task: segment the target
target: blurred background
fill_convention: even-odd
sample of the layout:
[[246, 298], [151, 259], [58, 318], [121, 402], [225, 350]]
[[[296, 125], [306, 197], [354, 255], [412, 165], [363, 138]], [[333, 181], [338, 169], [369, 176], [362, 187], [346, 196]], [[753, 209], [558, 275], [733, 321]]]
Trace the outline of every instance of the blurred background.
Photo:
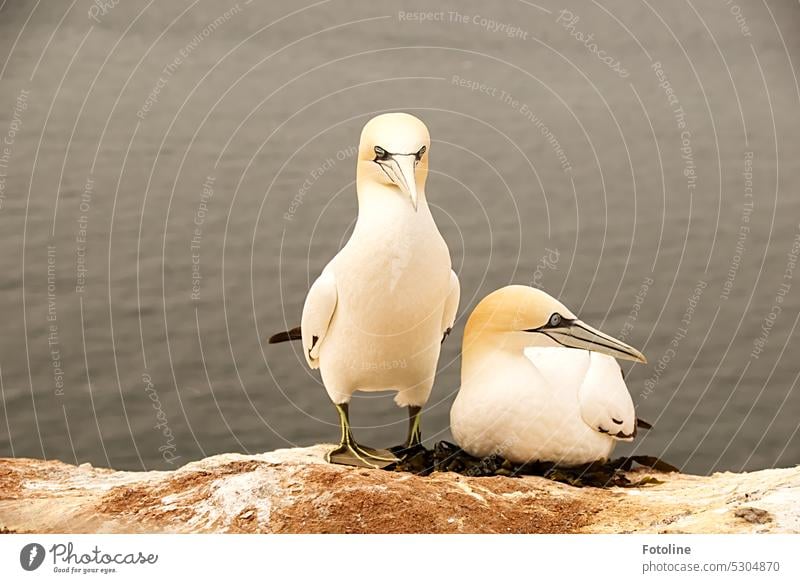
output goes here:
[[[218, 452], [255, 452], [338, 439], [338, 420], [316, 373], [308, 369], [297, 344], [266, 345], [270, 334], [298, 324], [306, 289], [350, 234], [356, 214], [354, 151], [362, 125], [375, 114], [400, 110], [423, 118], [432, 135], [427, 195], [461, 281], [462, 299], [456, 328], [446, 343], [422, 428], [428, 443], [449, 438], [449, 409], [459, 386], [459, 351], [465, 318], [483, 295], [510, 282], [536, 285], [557, 296], [588, 322], [644, 350], [649, 365], [622, 364], [638, 413], [656, 427], [619, 452], [655, 455], [694, 473], [800, 464], [797, 324], [800, 305], [800, 163], [800, 90], [798, 84], [800, 6], [796, 1], [659, 3], [648, 0], [563, 4], [557, 1], [381, 1], [102, 1], [0, 0], [0, 456], [45, 457], [122, 468], [166, 469]], [[384, 447], [405, 436], [406, 412], [394, 406], [391, 394], [358, 395], [352, 408], [356, 434], [361, 442]]]

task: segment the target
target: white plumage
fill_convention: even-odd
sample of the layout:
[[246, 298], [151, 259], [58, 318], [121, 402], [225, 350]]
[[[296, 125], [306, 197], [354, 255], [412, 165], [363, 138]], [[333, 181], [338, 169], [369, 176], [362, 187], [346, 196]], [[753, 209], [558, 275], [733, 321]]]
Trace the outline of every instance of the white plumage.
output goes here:
[[[311, 367], [320, 369], [325, 389], [338, 410], [342, 427], [342, 443], [330, 456], [331, 461], [377, 468], [397, 460], [392, 453], [357, 445], [350, 434], [348, 404], [354, 391], [396, 391], [396, 404], [409, 407], [409, 435], [405, 445], [406, 449], [420, 445], [419, 415], [431, 392], [442, 341], [454, 323], [459, 301], [459, 280], [451, 268], [450, 252], [434, 221], [425, 194], [430, 138], [426, 126], [409, 114], [395, 113], [374, 117], [362, 130], [357, 171], [358, 217], [350, 239], [325, 268], [310, 289], [304, 305], [300, 327], [305, 358]], [[276, 335], [271, 341], [296, 339], [297, 330]]]
[[567, 466], [608, 459], [617, 441], [633, 439], [637, 422], [633, 404], [614, 355], [640, 361], [645, 359], [638, 351], [591, 328], [579, 320], [564, 306], [543, 292], [521, 286], [508, 286], [481, 302], [469, 320], [464, 341], [461, 388], [451, 411], [452, 432], [457, 443], [472, 456], [483, 457], [495, 454], [518, 463], [537, 461], [558, 463]]
[[312, 286], [307, 297], [301, 322], [303, 345], [309, 365], [320, 369], [325, 387], [333, 403], [348, 403], [353, 392], [392, 390], [398, 391], [395, 400], [399, 406], [423, 406], [427, 401], [432, 387], [442, 339], [446, 331], [454, 323], [459, 297], [458, 279], [451, 269], [448, 249], [437, 229], [423, 196], [416, 212], [407, 201], [365, 197], [353, 235], [346, 245], [326, 267]]

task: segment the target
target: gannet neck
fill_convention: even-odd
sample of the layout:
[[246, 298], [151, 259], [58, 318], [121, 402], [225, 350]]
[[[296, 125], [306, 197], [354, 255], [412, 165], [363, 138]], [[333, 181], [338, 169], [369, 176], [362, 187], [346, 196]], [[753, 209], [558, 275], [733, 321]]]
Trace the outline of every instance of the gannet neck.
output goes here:
[[[518, 360], [525, 361], [524, 349], [534, 347], [549, 347], [553, 344], [545, 337], [539, 335], [522, 332], [509, 332], [499, 331], [488, 328], [475, 328], [474, 323], [469, 322], [465, 331], [462, 349], [462, 386], [470, 384], [466, 381], [474, 379], [486, 373], [491, 374], [491, 370], [502, 362], [506, 366], [514, 364]], [[526, 366], [531, 364], [526, 361]]]
[[377, 183], [372, 181], [357, 184], [359, 218], [376, 215], [381, 216], [410, 216], [421, 213], [426, 214], [430, 213], [424, 189], [419, 190], [416, 209], [409, 202], [407, 197], [397, 186]]

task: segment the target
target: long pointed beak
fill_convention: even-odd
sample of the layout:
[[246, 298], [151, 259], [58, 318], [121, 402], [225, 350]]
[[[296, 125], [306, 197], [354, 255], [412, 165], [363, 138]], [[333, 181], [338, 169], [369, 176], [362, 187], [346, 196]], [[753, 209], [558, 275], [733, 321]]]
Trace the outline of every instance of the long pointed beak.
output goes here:
[[416, 212], [418, 208], [418, 195], [415, 174], [416, 159], [414, 155], [396, 154], [391, 159], [389, 166], [395, 175], [395, 182], [398, 186], [410, 199]]
[[634, 361], [647, 364], [647, 358], [638, 350], [576, 319], [571, 321], [567, 320], [562, 326], [537, 330], [548, 336], [557, 343], [567, 347], [590, 350], [606, 354], [616, 358]]

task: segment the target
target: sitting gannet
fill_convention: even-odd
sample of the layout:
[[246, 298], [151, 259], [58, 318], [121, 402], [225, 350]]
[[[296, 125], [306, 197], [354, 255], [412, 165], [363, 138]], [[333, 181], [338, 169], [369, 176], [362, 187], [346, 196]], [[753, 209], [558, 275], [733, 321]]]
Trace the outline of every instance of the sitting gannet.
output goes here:
[[608, 459], [617, 440], [633, 440], [637, 423], [634, 407], [615, 357], [645, 363], [646, 359], [639, 351], [585, 324], [561, 303], [541, 290], [521, 285], [511, 285], [491, 293], [478, 304], [467, 322], [463, 342], [461, 386], [451, 411], [451, 427], [454, 438], [462, 449], [476, 457], [498, 455], [515, 463], [548, 462], [572, 466]]
[[338, 412], [341, 426], [341, 444], [327, 456], [329, 462], [367, 467], [384, 467], [399, 460], [390, 451], [373, 449], [356, 443], [350, 431], [348, 404], [354, 391], [397, 391], [395, 402], [409, 410], [409, 430], [404, 449], [420, 445], [420, 413], [431, 392], [441, 344], [455, 322], [460, 290], [458, 278], [452, 270], [448, 247], [440, 234], [429, 209], [425, 194], [430, 138], [427, 128], [418, 118], [401, 112], [376, 116], [365, 125], [361, 135], [357, 167], [358, 218], [349, 241], [330, 262], [310, 288], [304, 305], [300, 328], [274, 335], [269, 343], [301, 338], [305, 357], [311, 368], [320, 369], [325, 387]]

